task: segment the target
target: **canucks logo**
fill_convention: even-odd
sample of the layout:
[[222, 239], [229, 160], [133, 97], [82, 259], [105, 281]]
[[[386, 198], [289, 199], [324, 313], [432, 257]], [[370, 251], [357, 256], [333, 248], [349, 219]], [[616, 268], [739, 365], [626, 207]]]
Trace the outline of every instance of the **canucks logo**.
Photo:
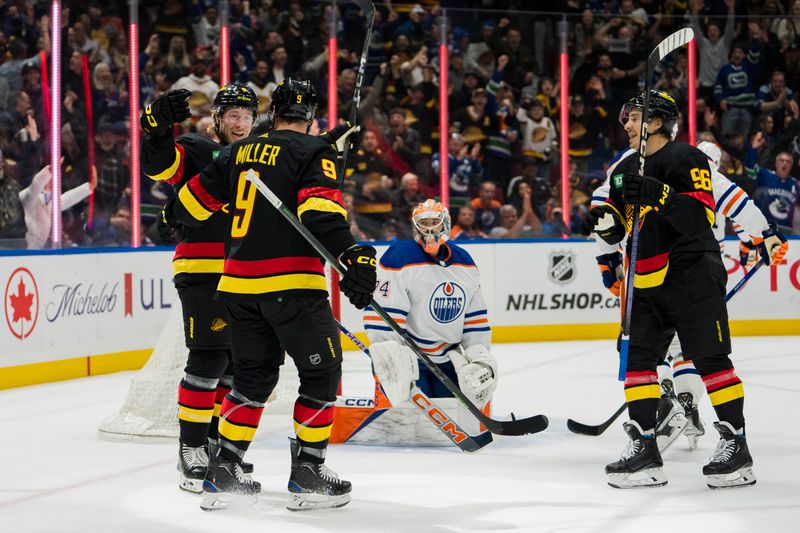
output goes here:
[[437, 286], [432, 295], [429, 304], [429, 309], [430, 313], [435, 320], [440, 323], [448, 323], [452, 322], [462, 315], [465, 307], [465, 292], [458, 284], [451, 282], [444, 282]]

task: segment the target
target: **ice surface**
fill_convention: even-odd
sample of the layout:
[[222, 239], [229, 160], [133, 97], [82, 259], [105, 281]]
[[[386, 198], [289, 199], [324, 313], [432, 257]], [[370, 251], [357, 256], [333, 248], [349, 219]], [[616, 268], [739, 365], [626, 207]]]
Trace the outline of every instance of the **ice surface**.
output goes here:
[[[622, 385], [616, 381], [616, 361], [610, 341], [495, 345], [500, 367], [500, 381], [495, 397], [495, 417], [513, 411], [519, 416], [545, 412], [552, 424], [544, 433], [522, 437], [502, 437], [474, 455], [451, 448], [382, 448], [336, 444], [329, 450], [328, 465], [355, 485], [351, 504], [338, 510], [290, 514], [284, 507], [289, 466], [288, 443], [292, 423], [289, 416], [265, 415], [248, 456], [264, 489], [257, 507], [205, 513], [199, 509], [199, 497], [177, 489], [176, 444], [113, 443], [96, 439], [97, 424], [120, 405], [128, 391], [129, 372], [0, 392], [5, 412], [0, 448], [3, 463], [0, 491], [0, 532], [231, 532], [401, 532], [520, 531], [687, 532], [800, 531], [800, 426], [795, 415], [800, 399], [800, 337], [760, 338], [734, 338], [734, 364], [745, 385], [747, 426], [758, 482], [754, 487], [716, 491], [707, 488], [701, 470], [718, 440], [710, 424], [715, 417], [706, 397], [700, 407], [709, 430], [692, 453], [683, 437], [664, 455], [667, 487], [623, 492], [606, 486], [603, 465], [617, 458], [625, 443], [620, 420], [600, 437], [573, 436], [566, 428], [567, 417], [593, 425], [606, 419], [623, 401]], [[367, 359], [358, 353], [347, 353], [348, 394], [370, 393]]]

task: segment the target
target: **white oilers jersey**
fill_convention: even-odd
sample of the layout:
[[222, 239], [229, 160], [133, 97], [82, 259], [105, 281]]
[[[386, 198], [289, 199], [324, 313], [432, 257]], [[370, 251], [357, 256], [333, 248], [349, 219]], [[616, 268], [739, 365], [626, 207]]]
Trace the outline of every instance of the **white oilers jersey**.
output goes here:
[[[716, 219], [713, 230], [718, 242], [724, 240], [725, 234], [725, 217], [731, 218], [734, 223], [734, 229], [741, 240], [747, 242], [751, 241], [751, 235], [760, 237], [763, 231], [768, 229], [768, 224], [764, 216], [751, 199], [742, 189], [719, 172], [717, 166], [709, 160], [712, 176], [712, 191], [715, 202]], [[608, 198], [611, 177], [618, 163], [636, 151], [630, 148], [617, 155], [607, 170], [607, 180], [592, 193], [591, 207], [597, 207], [604, 204]], [[601, 254], [611, 253], [619, 248], [615, 245], [610, 245], [599, 239], [595, 239]]]
[[[458, 245], [447, 243], [443, 260], [435, 260], [414, 241], [397, 241], [390, 246], [379, 262], [377, 287], [374, 296], [375, 301], [406, 331], [422, 350], [436, 363], [443, 363], [449, 360], [445, 353], [460, 344], [464, 347], [480, 344], [490, 348], [491, 334], [485, 303], [480, 288], [479, 272], [471, 256]], [[376, 342], [400, 339], [383, 322], [371, 307], [367, 307], [364, 314], [365, 331], [371, 342]]]

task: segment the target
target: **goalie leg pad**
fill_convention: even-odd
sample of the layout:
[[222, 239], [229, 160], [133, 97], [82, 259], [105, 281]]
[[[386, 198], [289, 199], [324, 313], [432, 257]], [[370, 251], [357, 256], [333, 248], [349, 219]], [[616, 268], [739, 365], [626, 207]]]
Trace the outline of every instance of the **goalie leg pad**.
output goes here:
[[395, 341], [384, 341], [371, 344], [370, 351], [374, 372], [380, 380], [386, 395], [393, 406], [409, 399], [409, 393], [412, 383], [419, 378], [419, 368], [417, 364], [416, 356], [411, 349]]

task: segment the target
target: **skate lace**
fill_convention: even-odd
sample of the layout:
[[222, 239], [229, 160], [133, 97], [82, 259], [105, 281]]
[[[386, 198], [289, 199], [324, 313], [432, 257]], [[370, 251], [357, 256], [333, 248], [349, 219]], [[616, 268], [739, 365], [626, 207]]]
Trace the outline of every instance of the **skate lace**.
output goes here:
[[319, 476], [329, 482], [338, 483], [339, 481], [339, 476], [323, 464], [319, 465], [318, 472]]
[[184, 446], [181, 453], [184, 461], [190, 467], [198, 465], [204, 467], [208, 467], [209, 459], [205, 447], [192, 447]]
[[736, 450], [736, 443], [734, 439], [720, 439], [710, 459], [710, 462], [725, 462], [731, 459]]
[[639, 439], [636, 439], [629, 441], [622, 453], [621, 458], [623, 460], [627, 460], [639, 453], [642, 447], [641, 443]]

